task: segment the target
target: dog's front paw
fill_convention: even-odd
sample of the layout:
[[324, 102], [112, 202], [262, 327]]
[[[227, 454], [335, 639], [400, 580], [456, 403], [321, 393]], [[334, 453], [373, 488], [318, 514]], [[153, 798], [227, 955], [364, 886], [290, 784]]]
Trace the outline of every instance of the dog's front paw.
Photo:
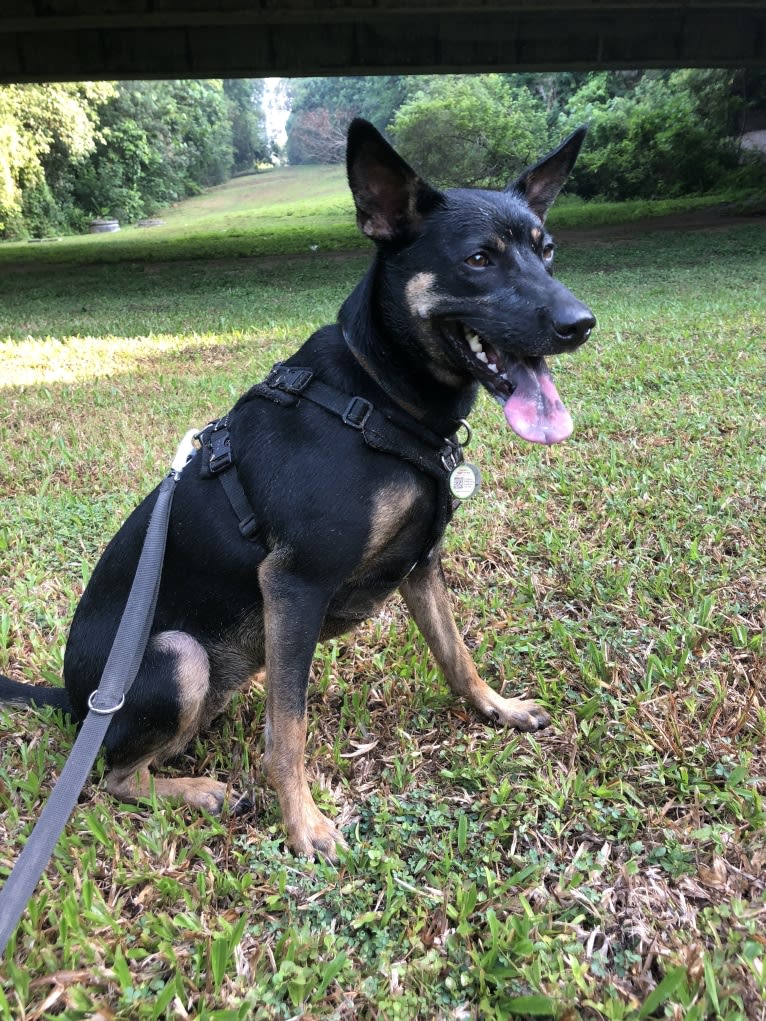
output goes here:
[[[229, 799], [237, 800], [236, 796], [225, 783], [208, 778], [184, 778], [175, 780], [175, 787], [168, 792], [192, 807], [205, 811], [212, 815], [220, 815]], [[169, 785], [174, 781], [164, 781]]]
[[514, 698], [506, 699], [499, 695], [488, 687], [483, 696], [475, 702], [477, 709], [488, 718], [494, 721], [524, 732], [536, 732], [548, 726], [550, 722], [550, 716], [544, 709], [533, 700], [526, 700]]
[[301, 818], [288, 827], [288, 843], [294, 853], [311, 857], [319, 856], [328, 861], [336, 861], [338, 848], [346, 848], [347, 844], [341, 832], [312, 804], [303, 814]]

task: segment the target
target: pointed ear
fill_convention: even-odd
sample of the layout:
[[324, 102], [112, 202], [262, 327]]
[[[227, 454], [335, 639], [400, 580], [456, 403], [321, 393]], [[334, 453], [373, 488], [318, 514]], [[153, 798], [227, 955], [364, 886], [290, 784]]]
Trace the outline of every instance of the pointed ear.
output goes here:
[[523, 172], [517, 180], [510, 185], [508, 190], [516, 191], [523, 196], [534, 213], [544, 221], [549, 209], [572, 170], [587, 132], [587, 125], [577, 129], [552, 152]]
[[443, 196], [423, 181], [370, 123], [362, 119], [355, 119], [349, 127], [347, 149], [347, 168], [349, 184], [355, 201], [358, 226], [363, 233], [378, 242], [411, 240], [419, 233], [424, 215], [443, 202]]

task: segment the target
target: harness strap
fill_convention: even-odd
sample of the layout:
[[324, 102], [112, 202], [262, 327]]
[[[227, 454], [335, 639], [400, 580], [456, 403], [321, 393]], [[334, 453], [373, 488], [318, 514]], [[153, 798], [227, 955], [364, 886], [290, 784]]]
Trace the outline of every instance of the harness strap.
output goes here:
[[258, 529], [258, 524], [254, 511], [241, 483], [232, 454], [228, 415], [205, 427], [195, 438], [199, 444], [202, 454], [200, 469], [201, 477], [210, 477], [217, 476], [239, 522], [239, 531], [245, 539], [254, 539]]
[[287, 393], [296, 399], [305, 398], [341, 418], [344, 424], [359, 430], [365, 443], [371, 448], [403, 459], [431, 477], [437, 485], [437, 506], [428, 547], [420, 562], [427, 560], [444, 531], [459, 501], [453, 499], [448, 483], [449, 475], [463, 460], [462, 447], [455, 437], [443, 438], [417, 422], [407, 425], [403, 419], [394, 421], [392, 417], [380, 411], [367, 399], [357, 396], [352, 397], [315, 378], [312, 369], [276, 363], [264, 382], [252, 388], [250, 394], [274, 400], [273, 393]]
[[[455, 437], [443, 438], [418, 423], [408, 424], [380, 411], [366, 398], [349, 395], [315, 378], [312, 369], [276, 363], [264, 381], [252, 387], [245, 398], [262, 397], [284, 407], [297, 406], [301, 399], [308, 400], [340, 418], [345, 425], [359, 431], [366, 445], [375, 450], [403, 459], [431, 477], [437, 485], [437, 505], [428, 546], [419, 563], [426, 561], [444, 531], [459, 501], [453, 499], [448, 483], [449, 473], [463, 461], [462, 447]], [[195, 436], [201, 450], [200, 475], [204, 478], [217, 476], [239, 522], [239, 530], [244, 538], [253, 540], [258, 532], [258, 521], [240, 480], [231, 446], [228, 415], [211, 423]]]

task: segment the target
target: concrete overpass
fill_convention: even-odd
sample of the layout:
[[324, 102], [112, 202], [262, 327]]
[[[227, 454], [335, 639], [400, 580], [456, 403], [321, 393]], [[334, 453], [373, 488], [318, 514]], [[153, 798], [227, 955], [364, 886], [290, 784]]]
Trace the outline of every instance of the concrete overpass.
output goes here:
[[633, 0], [405, 0], [2, 0], [0, 14], [0, 82], [148, 78], [289, 76], [391, 73], [548, 70], [609, 68], [703, 66], [761, 66], [766, 64], [766, 1], [757, 0]]

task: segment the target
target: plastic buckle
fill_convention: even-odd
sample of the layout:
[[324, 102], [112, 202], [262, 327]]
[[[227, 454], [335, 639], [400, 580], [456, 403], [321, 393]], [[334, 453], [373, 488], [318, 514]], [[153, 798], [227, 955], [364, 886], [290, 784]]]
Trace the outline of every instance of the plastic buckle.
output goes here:
[[232, 462], [232, 457], [230, 447], [230, 434], [228, 428], [222, 425], [216, 424], [209, 436], [210, 455], [209, 462], [209, 469], [212, 474], [216, 474], [228, 468]]
[[291, 394], [299, 394], [306, 388], [313, 376], [313, 371], [306, 368], [288, 366], [278, 363], [272, 369], [265, 382], [269, 387], [280, 389]]
[[356, 396], [351, 399], [344, 412], [342, 418], [344, 423], [356, 429], [361, 430], [364, 426], [373, 410], [373, 406], [371, 402], [361, 397]]

